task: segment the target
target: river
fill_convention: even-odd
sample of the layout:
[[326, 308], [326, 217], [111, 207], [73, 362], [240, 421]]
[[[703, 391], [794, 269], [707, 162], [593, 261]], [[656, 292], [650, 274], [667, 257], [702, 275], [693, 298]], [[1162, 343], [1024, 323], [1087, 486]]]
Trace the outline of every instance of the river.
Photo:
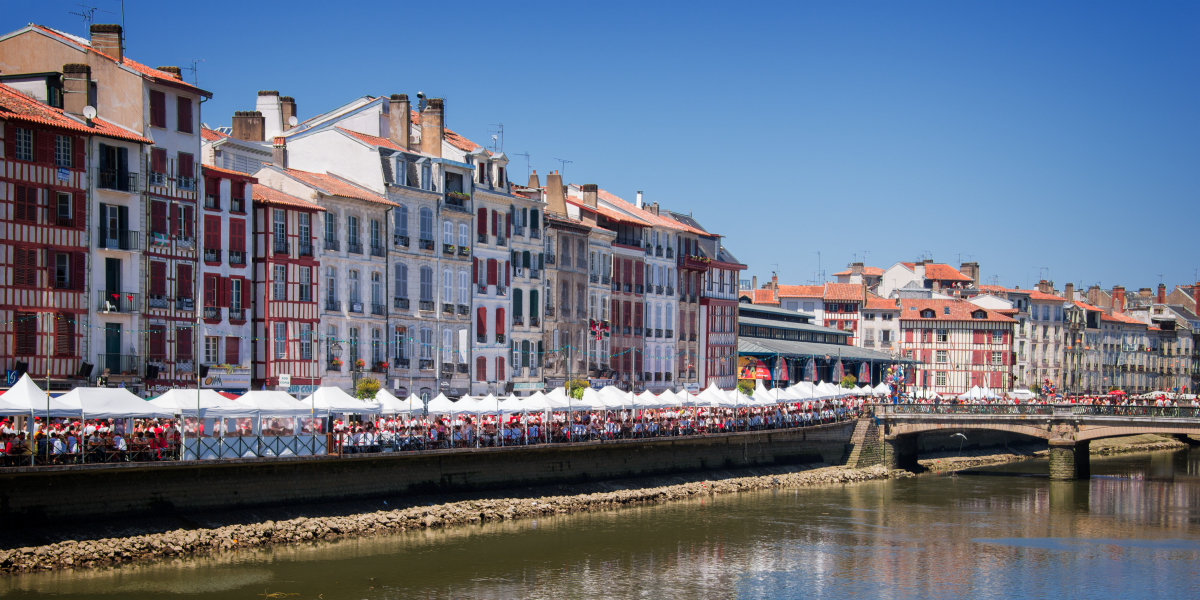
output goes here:
[[58, 595], [79, 598], [264, 598], [263, 593], [298, 593], [294, 597], [326, 600], [480, 598], [655, 598], [696, 600], [702, 598], [1194, 598], [1200, 595], [1200, 449], [1092, 458], [1092, 480], [1056, 483], [1034, 475], [1046, 473], [1045, 461], [1030, 461], [977, 470], [955, 477], [933, 475], [837, 487], [754, 492], [618, 510], [293, 546], [266, 548], [107, 569], [30, 574], [0, 579], [0, 595], [11, 597]]

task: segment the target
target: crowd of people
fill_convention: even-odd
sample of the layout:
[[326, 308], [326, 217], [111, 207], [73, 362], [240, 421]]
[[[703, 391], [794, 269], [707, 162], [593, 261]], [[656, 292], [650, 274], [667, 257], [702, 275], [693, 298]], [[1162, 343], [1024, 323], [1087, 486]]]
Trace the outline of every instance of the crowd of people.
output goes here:
[[47, 465], [112, 462], [174, 460], [178, 455], [180, 432], [177, 419], [102, 419], [84, 420], [65, 418], [54, 418], [47, 420], [34, 417], [32, 442], [26, 428], [18, 428], [12, 419], [0, 420], [0, 446], [4, 466]]

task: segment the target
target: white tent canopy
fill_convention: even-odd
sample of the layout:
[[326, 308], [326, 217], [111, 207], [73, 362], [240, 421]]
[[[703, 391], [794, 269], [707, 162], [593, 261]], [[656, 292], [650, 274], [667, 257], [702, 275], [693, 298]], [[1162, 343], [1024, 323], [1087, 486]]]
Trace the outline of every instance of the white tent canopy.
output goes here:
[[885, 383], [881, 383], [873, 388], [873, 395], [878, 396], [887, 396], [890, 392], [890, 387]]
[[433, 414], [446, 415], [461, 412], [461, 410], [457, 409], [455, 403], [451, 401], [443, 394], [439, 393], [434, 399], [430, 400], [427, 406], [429, 414]]
[[149, 401], [152, 404], [171, 411], [178, 415], [189, 416], [195, 416], [198, 406], [202, 417], [213, 418], [245, 418], [254, 416], [255, 411], [239, 402], [229, 399], [210, 389], [201, 389], [198, 394], [196, 389], [172, 389]]
[[958, 396], [959, 400], [971, 400], [994, 399], [1000, 397], [988, 388], [982, 388], [978, 386], [972, 386], [968, 391]]
[[298, 401], [285, 392], [281, 391], [258, 390], [245, 393], [236, 400], [240, 404], [244, 404], [252, 408], [261, 416], [285, 417], [310, 416], [314, 410], [310, 405]]
[[[401, 400], [396, 397], [385, 389], [381, 389], [376, 393], [375, 402], [379, 403], [382, 414], [405, 414], [423, 411], [424, 405], [417, 396], [412, 396], [407, 400]], [[416, 402], [415, 407], [413, 403], [414, 399]]]
[[174, 416], [174, 411], [145, 401], [124, 388], [76, 388], [59, 397], [60, 402], [72, 408], [74, 416], [82, 413], [84, 418], [92, 419], [113, 418], [170, 418]]
[[15, 385], [0, 396], [0, 414], [7, 415], [22, 415], [31, 414], [35, 416], [47, 416], [46, 412], [49, 405], [49, 416], [78, 416], [81, 412], [71, 406], [62, 402], [59, 398], [47, 398], [47, 393], [38, 387], [27, 374], [23, 374]]
[[375, 402], [368, 402], [355, 398], [340, 388], [331, 386], [319, 387], [312, 395], [303, 399], [302, 402], [309, 405], [318, 413], [373, 414], [381, 414], [382, 406]]

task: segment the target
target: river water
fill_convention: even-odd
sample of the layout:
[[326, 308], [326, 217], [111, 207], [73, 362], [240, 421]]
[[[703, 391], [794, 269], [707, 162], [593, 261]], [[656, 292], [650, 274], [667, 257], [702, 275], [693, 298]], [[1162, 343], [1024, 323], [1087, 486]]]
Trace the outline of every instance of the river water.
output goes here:
[[912, 479], [823, 488], [754, 492], [609, 511], [286, 547], [259, 549], [102, 570], [35, 574], [0, 579], [0, 596], [17, 597], [54, 594], [76, 598], [259, 598], [279, 592], [323, 600], [481, 598], [825, 598], [1200, 598], [1200, 450], [1092, 458], [1092, 480], [1056, 483], [1034, 475], [1046, 473], [1045, 461], [1026, 461], [953, 477], [926, 474]]

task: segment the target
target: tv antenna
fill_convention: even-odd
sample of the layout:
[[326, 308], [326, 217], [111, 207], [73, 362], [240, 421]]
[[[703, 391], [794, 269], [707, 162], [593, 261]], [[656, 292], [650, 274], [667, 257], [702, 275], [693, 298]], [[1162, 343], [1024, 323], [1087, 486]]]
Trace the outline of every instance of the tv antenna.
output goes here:
[[203, 59], [191, 59], [192, 67], [184, 67], [184, 69], [192, 72], [193, 76], [193, 85], [198, 86], [198, 63], [206, 61]]
[[85, 29], [90, 30], [90, 26], [94, 21], [94, 15], [96, 11], [99, 11], [111, 14], [117, 14], [110, 11], [93, 6], [82, 4], [78, 4], [76, 5], [82, 8], [77, 12], [69, 12], [69, 14], [80, 16], [83, 20], [85, 25]]
[[527, 179], [529, 178], [531, 169], [530, 160], [530, 156], [528, 152], [524, 152], [522, 153], [514, 153], [513, 157], [514, 156], [520, 156], [526, 158], [527, 174]]
[[504, 127], [503, 123], [491, 124], [494, 129], [491, 130], [493, 145], [493, 152], [503, 152], [504, 140]]
[[1038, 267], [1039, 271], [1039, 280], [1046, 280], [1048, 277], [1049, 267]]
[[560, 170], [560, 175], [565, 172], [565, 164], [573, 164], [573, 161], [559, 158], [554, 158], [553, 160], [559, 161], [561, 165]]

